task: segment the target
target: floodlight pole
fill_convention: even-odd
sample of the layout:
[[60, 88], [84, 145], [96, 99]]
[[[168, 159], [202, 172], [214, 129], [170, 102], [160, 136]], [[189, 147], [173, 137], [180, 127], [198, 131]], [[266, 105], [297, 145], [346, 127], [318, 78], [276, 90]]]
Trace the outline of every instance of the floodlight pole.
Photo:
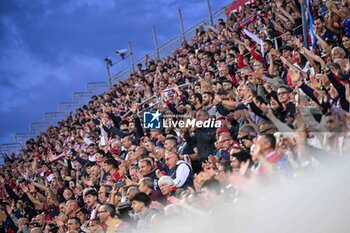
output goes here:
[[131, 42], [129, 40], [128, 45], [128, 47], [130, 59], [132, 71], [134, 74], [135, 70], [135, 65], [132, 48]]
[[180, 23], [181, 37], [182, 41], [186, 40], [185, 35], [184, 25], [183, 22], [182, 13], [181, 9], [178, 9], [179, 19]]
[[107, 72], [108, 78], [109, 87], [111, 88], [112, 87], [112, 83], [110, 71], [110, 61], [107, 61], [105, 60]]
[[213, 20], [213, 16], [210, 3], [210, 0], [207, 0], [207, 2], [209, 17], [210, 25], [213, 26], [214, 24]]
[[155, 26], [153, 24], [152, 29], [153, 35], [155, 48], [156, 50], [156, 54], [157, 60], [160, 60], [160, 57], [159, 50], [157, 37], [156, 30]]

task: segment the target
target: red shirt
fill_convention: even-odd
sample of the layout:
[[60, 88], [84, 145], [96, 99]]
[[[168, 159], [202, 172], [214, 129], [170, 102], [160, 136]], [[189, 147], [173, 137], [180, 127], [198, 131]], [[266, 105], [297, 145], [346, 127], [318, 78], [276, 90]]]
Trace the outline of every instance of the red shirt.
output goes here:
[[121, 178], [119, 171], [117, 170], [112, 176], [111, 174], [111, 178], [116, 179], [114, 180], [119, 181]]
[[[275, 152], [277, 151], [273, 151], [267, 154], [269, 157], [265, 159], [272, 164], [277, 164], [281, 158], [282, 156], [282, 154]], [[260, 175], [264, 177], [265, 175], [266, 177], [266, 172], [267, 172], [266, 168], [262, 166], [261, 168], [260, 166]], [[266, 158], [266, 155], [265, 156]]]

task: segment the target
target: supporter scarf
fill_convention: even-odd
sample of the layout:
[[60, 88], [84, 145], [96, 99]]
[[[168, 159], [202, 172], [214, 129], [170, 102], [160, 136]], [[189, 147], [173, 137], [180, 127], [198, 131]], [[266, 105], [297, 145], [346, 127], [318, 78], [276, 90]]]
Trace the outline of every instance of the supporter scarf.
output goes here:
[[243, 32], [254, 41], [260, 45], [261, 47], [261, 51], [263, 57], [264, 55], [264, 53], [263, 40], [256, 35], [252, 33], [246, 29], [243, 29]]
[[344, 20], [344, 34], [348, 37], [350, 37], [350, 18], [348, 18]]
[[245, 28], [246, 27], [257, 19], [258, 20], [262, 22], [264, 25], [265, 23], [263, 18], [267, 16], [267, 14], [265, 13], [254, 13], [254, 14], [247, 18], [243, 20], [243, 21], [240, 25], [241, 28]]
[[[272, 164], [277, 164], [280, 159], [281, 159], [282, 155], [282, 154], [275, 152], [270, 156], [270, 157], [266, 159], [266, 160]], [[261, 166], [259, 172], [262, 177], [265, 177], [266, 175], [267, 170], [266, 169], [264, 166]]]
[[119, 155], [120, 154], [120, 150], [119, 149], [111, 148], [110, 151], [111, 154]]

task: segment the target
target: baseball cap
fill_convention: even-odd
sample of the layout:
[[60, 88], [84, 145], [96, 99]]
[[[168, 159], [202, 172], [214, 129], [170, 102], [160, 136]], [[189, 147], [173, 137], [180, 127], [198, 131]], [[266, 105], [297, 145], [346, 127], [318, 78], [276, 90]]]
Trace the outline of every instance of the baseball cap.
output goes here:
[[226, 127], [219, 127], [216, 132], [217, 133], [230, 133], [229, 129]]

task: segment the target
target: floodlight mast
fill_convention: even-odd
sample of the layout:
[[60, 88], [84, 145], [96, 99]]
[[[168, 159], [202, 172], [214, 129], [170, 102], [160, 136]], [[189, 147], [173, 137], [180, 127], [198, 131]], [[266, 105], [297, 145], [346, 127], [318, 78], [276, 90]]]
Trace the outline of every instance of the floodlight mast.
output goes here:
[[112, 81], [111, 78], [110, 69], [113, 65], [112, 60], [108, 57], [106, 57], [104, 61], [105, 61], [107, 71], [108, 79], [109, 86], [111, 89], [112, 85]]

